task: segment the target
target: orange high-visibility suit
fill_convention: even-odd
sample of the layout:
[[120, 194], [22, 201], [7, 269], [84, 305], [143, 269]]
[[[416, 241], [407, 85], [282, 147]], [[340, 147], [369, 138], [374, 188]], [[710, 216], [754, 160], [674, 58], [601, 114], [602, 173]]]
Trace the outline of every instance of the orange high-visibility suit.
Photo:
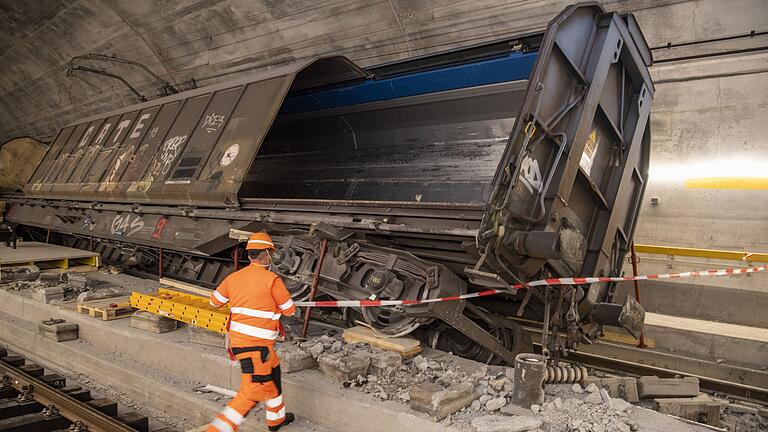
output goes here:
[[[282, 395], [279, 360], [273, 348], [279, 332], [279, 319], [281, 315], [293, 315], [296, 309], [288, 291], [279, 276], [256, 263], [252, 264], [228, 276], [211, 295], [210, 304], [219, 307], [227, 303], [230, 305], [229, 344], [231, 352], [240, 363], [242, 375], [240, 388], [236, 395], [209, 426], [208, 432], [235, 432], [249, 411], [259, 402], [266, 402], [266, 420], [270, 429], [278, 427], [285, 421], [286, 413]], [[247, 249], [265, 249], [264, 243], [253, 243], [249, 242]], [[251, 239], [259, 239], [256, 234], [263, 234], [271, 246], [271, 239], [263, 233], [256, 233]]]

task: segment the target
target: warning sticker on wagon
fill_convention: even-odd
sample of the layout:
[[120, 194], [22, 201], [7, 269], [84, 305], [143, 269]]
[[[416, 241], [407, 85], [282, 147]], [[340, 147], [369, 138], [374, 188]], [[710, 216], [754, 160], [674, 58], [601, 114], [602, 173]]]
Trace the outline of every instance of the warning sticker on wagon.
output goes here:
[[580, 166], [588, 173], [586, 174], [591, 174], [591, 170], [596, 152], [599, 145], [600, 138], [597, 134], [596, 130], [593, 129], [590, 133], [585, 143], [584, 150], [581, 156], [580, 162]]

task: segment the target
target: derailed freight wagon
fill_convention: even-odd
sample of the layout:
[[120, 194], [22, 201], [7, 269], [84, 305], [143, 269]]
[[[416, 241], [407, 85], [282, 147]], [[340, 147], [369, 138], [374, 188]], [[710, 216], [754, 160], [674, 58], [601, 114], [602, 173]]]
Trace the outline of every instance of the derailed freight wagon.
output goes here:
[[24, 198], [12, 199], [8, 218], [71, 245], [99, 249], [106, 259], [127, 259], [143, 269], [212, 286], [232, 270], [232, 252], [242, 231], [270, 230], [279, 244], [273, 269], [284, 276], [295, 298], [306, 298], [312, 275], [319, 271], [319, 293], [339, 300], [441, 298], [494, 287], [507, 293], [481, 299], [402, 307], [373, 307], [344, 311], [387, 334], [405, 334], [423, 326], [432, 345], [481, 360], [513, 362], [514, 352], [530, 349], [512, 317], [544, 321], [545, 350], [559, 350], [599, 338], [603, 324], [621, 325], [637, 333], [644, 314], [636, 304], [613, 305], [613, 286], [602, 284], [511, 289], [513, 283], [552, 277], [619, 275], [631, 241], [647, 177], [650, 137], [648, 119], [654, 90], [647, 69], [652, 57], [635, 20], [591, 4], [569, 7], [550, 22], [546, 31], [362, 70], [345, 57], [327, 57], [275, 68], [244, 80], [193, 90], [84, 120], [61, 130], [25, 191]]

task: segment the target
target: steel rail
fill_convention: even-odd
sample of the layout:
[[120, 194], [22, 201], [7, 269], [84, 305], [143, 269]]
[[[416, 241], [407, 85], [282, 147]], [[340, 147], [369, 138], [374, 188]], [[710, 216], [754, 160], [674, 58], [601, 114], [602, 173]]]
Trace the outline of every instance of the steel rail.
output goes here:
[[88, 427], [88, 432], [136, 432], [136, 430], [77, 400], [68, 395], [61, 392], [42, 381], [4, 363], [0, 362], [0, 375], [8, 377], [11, 386], [20, 392], [24, 392], [25, 388], [30, 390], [33, 398], [44, 406], [54, 405], [60, 415], [74, 422], [78, 420]]

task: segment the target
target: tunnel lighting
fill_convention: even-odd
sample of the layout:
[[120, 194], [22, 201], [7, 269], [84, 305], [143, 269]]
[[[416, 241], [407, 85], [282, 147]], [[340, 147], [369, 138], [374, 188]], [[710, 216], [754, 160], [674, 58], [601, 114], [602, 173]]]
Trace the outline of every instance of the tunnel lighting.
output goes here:
[[652, 164], [649, 170], [650, 182], [665, 184], [681, 183], [690, 188], [740, 189], [755, 189], [764, 190], [768, 189], [768, 159], [713, 159], [713, 160], [685, 163], [657, 162]]

